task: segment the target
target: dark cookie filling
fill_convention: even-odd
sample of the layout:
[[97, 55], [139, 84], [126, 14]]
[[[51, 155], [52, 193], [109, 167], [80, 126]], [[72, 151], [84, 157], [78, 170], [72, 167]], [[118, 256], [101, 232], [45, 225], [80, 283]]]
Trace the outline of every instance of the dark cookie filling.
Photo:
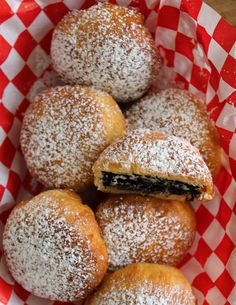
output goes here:
[[179, 195], [187, 195], [187, 200], [193, 200], [194, 198], [198, 198], [201, 193], [199, 187], [194, 185], [178, 181], [165, 179], [156, 177], [138, 175], [134, 174], [128, 175], [111, 173], [109, 172], [103, 172], [103, 185], [106, 187], [116, 187], [117, 189], [126, 190], [137, 191], [141, 192], [145, 194], [156, 193], [161, 193]]

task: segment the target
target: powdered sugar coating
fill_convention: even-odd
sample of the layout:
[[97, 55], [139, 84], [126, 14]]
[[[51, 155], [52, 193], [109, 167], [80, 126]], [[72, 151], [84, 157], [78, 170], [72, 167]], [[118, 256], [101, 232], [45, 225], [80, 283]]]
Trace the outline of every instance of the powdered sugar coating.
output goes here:
[[196, 302], [190, 286], [183, 276], [179, 271], [168, 266], [165, 266], [153, 264], [132, 264], [123, 269], [115, 272], [108, 276], [107, 276], [98, 290], [93, 296], [89, 298], [85, 304], [88, 305], [164, 305], [195, 305]]
[[185, 140], [172, 136], [166, 136], [147, 130], [136, 130], [114, 143], [104, 150], [92, 168], [98, 178], [100, 172], [114, 172], [118, 174], [126, 173], [130, 174], [151, 175], [179, 181], [185, 181], [194, 185], [199, 185], [202, 191], [202, 196], [206, 198], [211, 198], [213, 185], [211, 175], [198, 150]]
[[215, 129], [206, 112], [204, 104], [193, 95], [184, 90], [176, 89], [168, 89], [160, 91], [159, 93], [152, 93], [143, 98], [139, 101], [131, 106], [125, 113], [127, 126], [129, 130], [147, 128], [154, 131], [158, 131], [168, 135], [172, 135], [183, 138], [199, 149], [206, 163], [213, 174], [215, 176], [219, 168], [219, 147]]
[[99, 260], [106, 260], [102, 252], [99, 258], [95, 255], [91, 247], [89, 237], [80, 232], [80, 227], [74, 223], [69, 223], [68, 218], [76, 218], [80, 221], [86, 223], [87, 219], [86, 214], [82, 214], [78, 211], [71, 210], [68, 203], [62, 199], [56, 200], [46, 194], [37, 196], [22, 206], [15, 208], [8, 218], [3, 237], [3, 244], [6, 256], [8, 266], [15, 280], [19, 283], [27, 290], [38, 296], [52, 300], [71, 301], [84, 299], [87, 295], [94, 287], [94, 280], [96, 276]]
[[29, 107], [24, 117], [21, 133], [21, 145], [30, 173], [46, 186], [60, 188], [68, 187], [77, 190], [82, 190], [92, 183], [92, 165], [102, 150], [115, 138], [123, 134], [124, 128], [123, 117], [119, 108], [110, 96], [92, 88], [63, 86], [50, 89], [37, 96], [35, 100]]
[[160, 68], [160, 58], [155, 47], [155, 44], [148, 30], [144, 26], [142, 16], [134, 10], [105, 3], [101, 3], [91, 7], [85, 11], [80, 11], [74, 10], [67, 14], [54, 31], [51, 48], [51, 54], [54, 68], [60, 75], [65, 82], [82, 84], [88, 86], [92, 85], [109, 93], [116, 99], [123, 102], [136, 99], [142, 96], [147, 90], [156, 76]]
[[89, 304], [93, 305], [127, 305], [187, 305], [194, 304], [194, 298], [191, 292], [187, 290], [183, 292], [181, 285], [177, 285], [171, 286], [160, 285], [157, 287], [150, 287], [150, 284], [147, 280], [147, 282], [137, 286], [131, 290], [123, 288], [119, 288], [119, 283], [114, 283], [114, 287], [111, 290], [99, 295], [99, 302]]
[[188, 204], [179, 202], [160, 200], [150, 197], [120, 195], [112, 197], [102, 203], [98, 208], [96, 215], [97, 220], [101, 229], [102, 235], [108, 250], [109, 264], [109, 270], [113, 270], [133, 263], [146, 262], [170, 264], [174, 265], [180, 262], [183, 257], [191, 246], [195, 235], [195, 229], [194, 214]]

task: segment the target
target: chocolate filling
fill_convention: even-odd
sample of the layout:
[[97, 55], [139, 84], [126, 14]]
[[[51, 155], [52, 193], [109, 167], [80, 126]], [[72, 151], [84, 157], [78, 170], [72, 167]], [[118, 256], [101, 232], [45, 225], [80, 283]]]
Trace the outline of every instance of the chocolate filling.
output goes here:
[[157, 177], [145, 176], [133, 174], [130, 175], [118, 174], [107, 172], [103, 172], [103, 185], [106, 187], [114, 187], [121, 190], [128, 190], [141, 192], [145, 194], [156, 193], [161, 193], [179, 195], [186, 195], [186, 200], [193, 200], [194, 198], [198, 198], [201, 193], [199, 186], [192, 185], [187, 183], [174, 180], [170, 180]]

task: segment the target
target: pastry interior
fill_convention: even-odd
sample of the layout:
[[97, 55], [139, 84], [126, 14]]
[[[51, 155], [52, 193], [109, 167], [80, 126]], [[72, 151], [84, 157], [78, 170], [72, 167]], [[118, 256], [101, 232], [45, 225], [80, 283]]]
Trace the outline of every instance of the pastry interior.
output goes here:
[[142, 193], [146, 195], [151, 194], [158, 194], [162, 193], [166, 195], [185, 195], [187, 200], [193, 200], [196, 198], [200, 197], [201, 193], [200, 186], [195, 185], [184, 182], [157, 177], [143, 175], [131, 174], [130, 175], [126, 174], [120, 174], [109, 172], [102, 171], [102, 182], [104, 187], [110, 187], [115, 188], [121, 190], [133, 191], [137, 191]]

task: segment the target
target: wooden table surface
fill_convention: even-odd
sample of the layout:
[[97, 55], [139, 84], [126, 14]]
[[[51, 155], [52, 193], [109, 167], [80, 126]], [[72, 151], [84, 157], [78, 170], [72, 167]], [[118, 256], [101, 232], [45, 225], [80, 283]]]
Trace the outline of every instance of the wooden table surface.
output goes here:
[[220, 14], [230, 23], [235, 27], [236, 27], [236, 0], [204, 0], [205, 2], [213, 8]]

